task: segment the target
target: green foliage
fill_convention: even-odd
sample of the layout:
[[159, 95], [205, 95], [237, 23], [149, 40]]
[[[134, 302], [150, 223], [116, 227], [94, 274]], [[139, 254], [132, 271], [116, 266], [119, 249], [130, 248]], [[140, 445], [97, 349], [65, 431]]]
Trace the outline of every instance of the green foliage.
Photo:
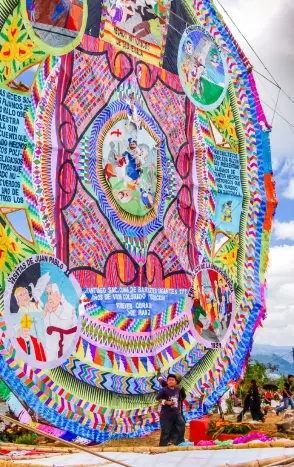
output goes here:
[[245, 377], [244, 379], [248, 381], [250, 383], [251, 380], [254, 379], [256, 380], [258, 384], [264, 384], [268, 379], [266, 372], [267, 370], [266, 366], [264, 364], [259, 362], [255, 360], [251, 361], [249, 361], [249, 363], [247, 367]]
[[247, 423], [238, 423], [222, 422], [213, 420], [209, 422], [209, 426], [207, 431], [207, 435], [212, 435], [213, 439], [217, 439], [221, 434], [228, 434], [245, 435], [249, 433], [253, 428], [251, 424]]
[[5, 442], [12, 443], [10, 442], [15, 442], [15, 438], [23, 433], [23, 429], [17, 426], [7, 426], [9, 427], [5, 427], [0, 433], [0, 441]]
[[285, 383], [285, 379], [287, 379], [283, 376], [281, 376], [275, 383], [281, 391], [283, 388]]
[[214, 435], [213, 438], [216, 439], [219, 435], [224, 434], [226, 434], [247, 435], [252, 429], [251, 425], [241, 424], [240, 425], [236, 424], [232, 424], [228, 425], [225, 425], [218, 430]]
[[14, 442], [17, 444], [32, 445], [36, 444], [37, 440], [36, 441], [37, 436], [35, 434], [27, 433], [28, 434], [24, 434], [15, 438]]
[[8, 398], [9, 395], [11, 391], [10, 390], [6, 384], [3, 380], [0, 380], [0, 401], [4, 401], [5, 402]]
[[32, 445], [37, 443], [37, 435], [33, 433], [33, 434], [28, 432], [28, 431], [16, 425], [11, 425], [13, 426], [6, 426], [0, 433], [0, 442], [5, 442], [9, 443], [22, 444]]
[[209, 435], [213, 435], [215, 432], [217, 428], [216, 423], [216, 421], [215, 420], [211, 420], [209, 423], [208, 428], [206, 434]]

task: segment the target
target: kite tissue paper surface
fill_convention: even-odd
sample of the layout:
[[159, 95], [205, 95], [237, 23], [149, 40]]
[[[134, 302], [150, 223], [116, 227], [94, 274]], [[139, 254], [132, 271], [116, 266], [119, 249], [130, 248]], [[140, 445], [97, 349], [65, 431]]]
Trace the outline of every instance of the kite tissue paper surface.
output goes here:
[[[0, 0], [0, 361], [1, 393], [18, 418], [32, 424], [31, 410], [45, 421], [37, 427], [64, 439], [98, 443], [114, 437], [140, 436], [159, 428], [159, 409], [155, 397], [159, 387], [157, 375], [180, 372], [187, 395], [184, 410], [187, 421], [205, 414], [241, 376], [252, 345], [254, 333], [265, 316], [265, 275], [272, 220], [276, 204], [270, 152], [270, 131], [257, 92], [251, 66], [211, 1], [185, 0]], [[203, 392], [203, 404], [198, 403]]]

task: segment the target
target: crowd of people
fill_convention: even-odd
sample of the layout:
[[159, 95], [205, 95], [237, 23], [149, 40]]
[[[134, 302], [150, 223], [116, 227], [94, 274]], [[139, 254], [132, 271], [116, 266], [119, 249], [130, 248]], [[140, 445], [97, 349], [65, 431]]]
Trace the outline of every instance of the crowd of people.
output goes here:
[[[183, 402], [186, 398], [186, 394], [184, 389], [181, 385], [181, 375], [177, 374], [169, 374], [166, 381], [162, 377], [158, 377], [161, 388], [157, 395], [157, 401], [161, 403], [160, 419], [161, 433], [159, 446], [166, 446], [170, 444], [179, 445], [185, 441], [185, 420], [183, 414]], [[249, 388], [244, 400], [243, 407], [237, 418], [237, 422], [242, 422], [245, 414], [250, 411], [253, 422], [264, 422], [266, 415], [271, 407], [275, 407], [277, 416], [290, 407], [294, 411], [294, 405], [292, 387], [294, 376], [290, 374], [285, 381], [282, 392], [275, 390], [268, 385], [269, 389], [263, 390], [259, 387], [256, 380], [252, 379]], [[232, 395], [235, 407], [242, 407], [242, 402], [236, 395]]]

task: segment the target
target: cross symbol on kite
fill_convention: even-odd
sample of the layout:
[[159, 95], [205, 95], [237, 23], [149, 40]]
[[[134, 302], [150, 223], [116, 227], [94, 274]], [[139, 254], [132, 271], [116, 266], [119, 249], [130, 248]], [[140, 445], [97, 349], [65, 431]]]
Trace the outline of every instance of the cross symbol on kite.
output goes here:
[[121, 136], [122, 134], [122, 132], [118, 129], [116, 130], [111, 132], [111, 135]]

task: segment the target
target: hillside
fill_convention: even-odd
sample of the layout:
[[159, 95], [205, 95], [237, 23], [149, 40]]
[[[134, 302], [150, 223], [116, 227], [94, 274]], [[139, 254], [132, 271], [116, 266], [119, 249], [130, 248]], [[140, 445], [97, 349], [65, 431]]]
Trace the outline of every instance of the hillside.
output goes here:
[[271, 363], [280, 366], [276, 373], [280, 375], [285, 375], [290, 373], [294, 374], [294, 365], [293, 360], [292, 347], [282, 346], [281, 347], [261, 344], [255, 344], [252, 349], [251, 358], [265, 364]]

